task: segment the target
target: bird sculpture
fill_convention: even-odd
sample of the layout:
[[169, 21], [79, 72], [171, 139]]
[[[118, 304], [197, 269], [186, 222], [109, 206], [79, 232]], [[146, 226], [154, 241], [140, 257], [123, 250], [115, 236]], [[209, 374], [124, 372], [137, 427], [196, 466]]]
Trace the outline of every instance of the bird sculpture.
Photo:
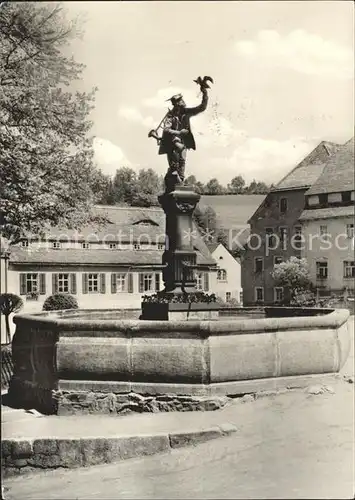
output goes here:
[[209, 76], [205, 76], [202, 78], [199, 76], [197, 79], [193, 80], [196, 83], [202, 88], [209, 89], [210, 87], [208, 83], [209, 82], [214, 83], [213, 78]]

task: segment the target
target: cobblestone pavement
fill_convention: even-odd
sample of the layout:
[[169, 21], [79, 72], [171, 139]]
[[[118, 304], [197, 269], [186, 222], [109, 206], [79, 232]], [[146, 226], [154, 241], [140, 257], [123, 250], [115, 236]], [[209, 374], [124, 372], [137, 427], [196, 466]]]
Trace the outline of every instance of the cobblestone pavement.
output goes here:
[[259, 499], [288, 498], [335, 498], [354, 499], [354, 483], [354, 355], [352, 347], [352, 353], [342, 372], [344, 379], [340, 379], [330, 387], [311, 387], [307, 390], [290, 391], [278, 395], [258, 398], [246, 398], [219, 412], [223, 423], [227, 420], [237, 426], [238, 431], [230, 437], [204, 443], [196, 447], [174, 450], [170, 453], [77, 470], [61, 470], [41, 472], [34, 475], [12, 478], [5, 481], [6, 500], [55, 499], [135, 499], [238, 498]]

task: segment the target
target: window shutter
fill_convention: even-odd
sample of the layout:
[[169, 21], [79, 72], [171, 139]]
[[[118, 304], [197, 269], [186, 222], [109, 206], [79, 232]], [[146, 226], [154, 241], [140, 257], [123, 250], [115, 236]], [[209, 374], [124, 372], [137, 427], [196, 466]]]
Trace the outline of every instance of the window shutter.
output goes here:
[[133, 275], [132, 273], [128, 273], [128, 291], [129, 293], [133, 293], [134, 289], [133, 291]]
[[206, 272], [204, 274], [204, 290], [207, 291], [209, 290], [209, 274], [210, 273]]
[[46, 277], [45, 273], [41, 273], [39, 274], [40, 286], [40, 293], [41, 295], [45, 295], [46, 293], [46, 284], [45, 277]]
[[106, 288], [105, 285], [105, 273], [100, 273], [100, 293], [104, 294], [106, 293], [105, 288]]
[[26, 283], [26, 274], [24, 273], [20, 273], [20, 295], [26, 295], [27, 290]]
[[139, 275], [139, 293], [143, 293], [144, 291], [144, 276], [141, 272]]
[[70, 293], [74, 295], [77, 294], [77, 290], [76, 275], [75, 273], [71, 273], [70, 276]]
[[114, 294], [117, 292], [117, 277], [115, 273], [111, 273], [111, 293]]
[[83, 273], [82, 278], [82, 292], [83, 294], [87, 294], [88, 292], [88, 277], [87, 273]]
[[52, 294], [56, 294], [58, 291], [58, 274], [52, 273]]
[[160, 275], [159, 273], [155, 273], [155, 290], [157, 293], [160, 289]]

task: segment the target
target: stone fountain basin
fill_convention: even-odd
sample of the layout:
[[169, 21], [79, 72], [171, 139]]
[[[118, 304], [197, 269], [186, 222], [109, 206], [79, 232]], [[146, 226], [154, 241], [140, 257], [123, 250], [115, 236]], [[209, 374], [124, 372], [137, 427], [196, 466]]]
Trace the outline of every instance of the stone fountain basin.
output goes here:
[[216, 321], [149, 321], [130, 319], [98, 319], [73, 312], [43, 313], [28, 315], [17, 315], [14, 319], [16, 330], [13, 342], [14, 375], [10, 385], [9, 396], [15, 406], [35, 408], [46, 413], [60, 413], [60, 406], [73, 407], [78, 411], [89, 407], [101, 411], [97, 402], [106, 394], [121, 395], [132, 393], [148, 396], [167, 395], [203, 397], [239, 395], [284, 387], [302, 387], [327, 374], [335, 374], [343, 367], [350, 350], [349, 310], [338, 309], [315, 316], [239, 319], [220, 319]]

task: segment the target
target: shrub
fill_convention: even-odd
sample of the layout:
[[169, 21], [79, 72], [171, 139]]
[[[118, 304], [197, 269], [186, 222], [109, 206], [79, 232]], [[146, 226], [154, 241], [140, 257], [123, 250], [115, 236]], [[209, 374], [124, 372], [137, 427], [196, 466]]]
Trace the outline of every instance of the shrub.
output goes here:
[[43, 305], [43, 311], [63, 310], [68, 309], [78, 309], [78, 304], [77, 300], [74, 296], [67, 294], [62, 294], [58, 293], [50, 296], [46, 299]]
[[9, 293], [5, 293], [0, 295], [0, 309], [1, 313], [5, 315], [6, 331], [6, 343], [11, 343], [11, 337], [9, 319], [10, 314], [13, 313], [19, 312], [22, 307], [23, 307], [23, 303], [22, 299], [18, 296], [14, 294]]

